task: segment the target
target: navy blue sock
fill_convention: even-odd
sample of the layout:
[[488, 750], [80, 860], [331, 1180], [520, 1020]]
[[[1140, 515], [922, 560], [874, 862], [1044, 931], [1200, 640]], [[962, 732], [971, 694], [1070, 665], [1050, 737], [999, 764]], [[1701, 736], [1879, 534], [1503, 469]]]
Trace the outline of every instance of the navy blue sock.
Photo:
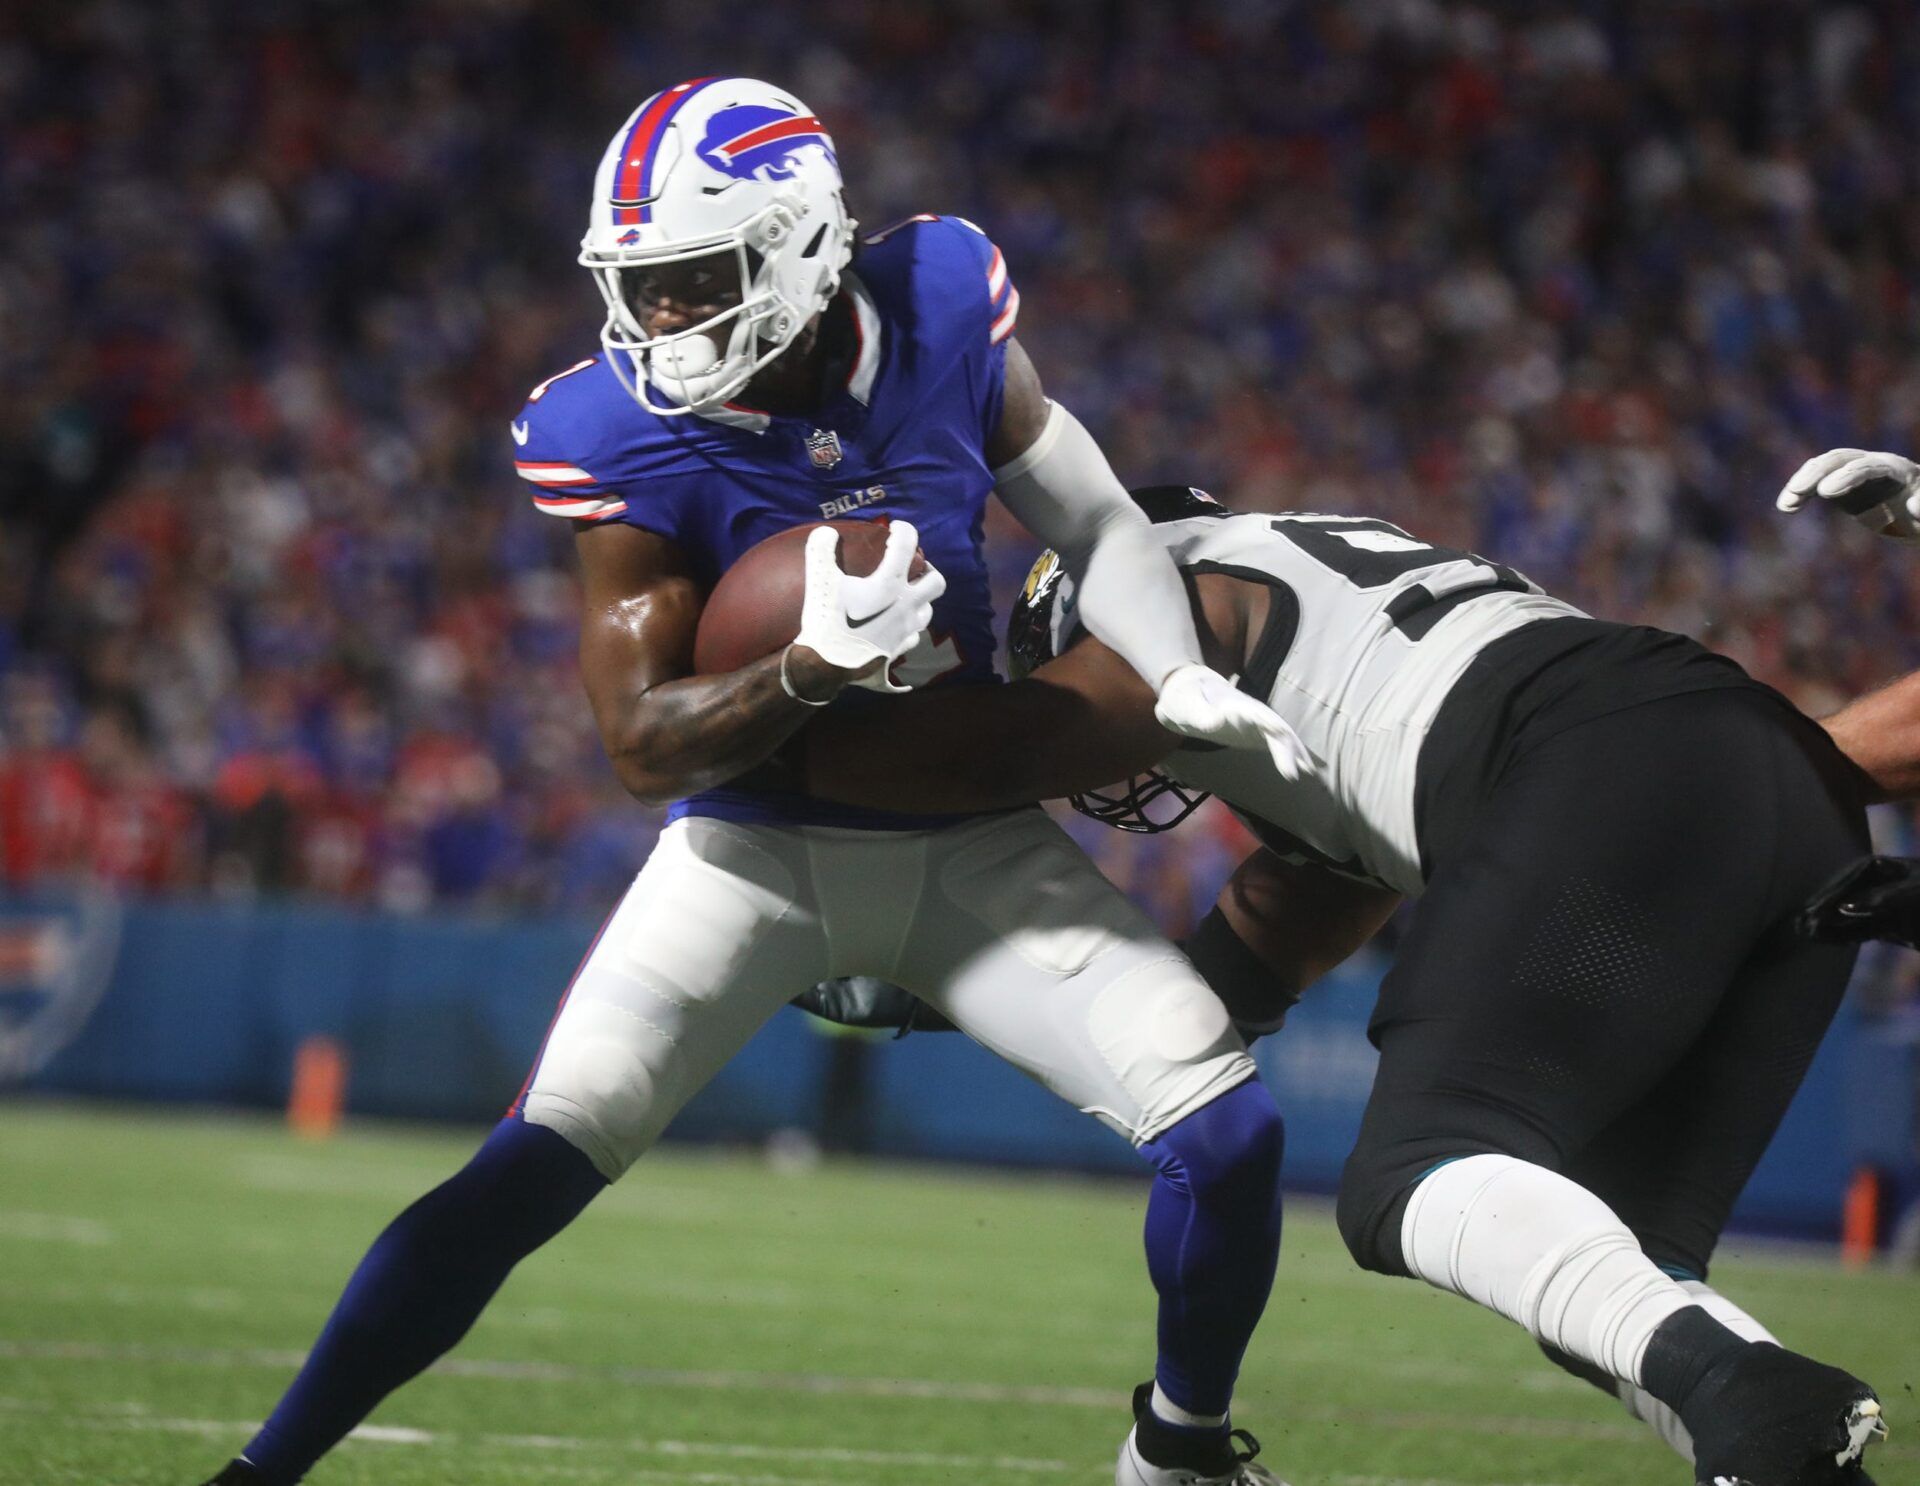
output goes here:
[[1277, 1264], [1281, 1230], [1280, 1176], [1285, 1130], [1270, 1094], [1257, 1080], [1249, 1080], [1208, 1104], [1141, 1148], [1159, 1169], [1148, 1204], [1145, 1235], [1149, 1272], [1159, 1294], [1157, 1382], [1167, 1398], [1189, 1413], [1226, 1415], [1240, 1365], [1270, 1292]]
[[394, 1389], [423, 1370], [463, 1337], [517, 1262], [563, 1229], [608, 1184], [583, 1153], [549, 1129], [511, 1118], [501, 1121], [464, 1169], [409, 1207], [380, 1235], [356, 1270], [300, 1373], [244, 1455], [276, 1486], [290, 1486]]

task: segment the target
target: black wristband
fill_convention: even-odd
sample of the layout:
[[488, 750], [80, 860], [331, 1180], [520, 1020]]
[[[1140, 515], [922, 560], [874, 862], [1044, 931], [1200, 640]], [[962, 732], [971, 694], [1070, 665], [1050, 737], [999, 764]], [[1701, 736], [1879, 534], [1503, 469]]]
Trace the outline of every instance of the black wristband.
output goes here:
[[1290, 1008], [1299, 1002], [1302, 988], [1289, 982], [1263, 961], [1240, 937], [1218, 905], [1205, 916], [1182, 947], [1198, 971], [1225, 1006], [1242, 1035], [1251, 1038], [1276, 1029]]

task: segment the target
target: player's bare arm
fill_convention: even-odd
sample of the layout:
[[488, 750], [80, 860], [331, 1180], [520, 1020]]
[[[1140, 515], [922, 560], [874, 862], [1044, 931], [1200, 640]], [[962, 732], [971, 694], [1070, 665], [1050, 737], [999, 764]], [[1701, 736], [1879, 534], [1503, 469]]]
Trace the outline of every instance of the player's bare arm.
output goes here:
[[[1093, 790], [1144, 771], [1189, 741], [1159, 722], [1153, 689], [1111, 646], [1089, 636], [1021, 681], [1002, 687], [931, 690], [895, 700], [882, 712], [823, 715], [798, 743], [808, 793], [847, 804], [912, 812], [969, 812], [1008, 808]], [[1239, 670], [1248, 633], [1257, 633], [1268, 599], [1265, 589], [1228, 576], [1209, 574], [1193, 582], [1201, 617], [1196, 628], [1209, 664], [1223, 672]]]
[[1920, 671], [1858, 698], [1819, 722], [1860, 771], [1869, 803], [1920, 799]]
[[1183, 946], [1246, 1040], [1279, 1031], [1307, 988], [1361, 947], [1383, 924], [1400, 899], [1392, 890], [1361, 883], [1312, 865], [1289, 862], [1263, 846], [1243, 861], [1223, 888], [1212, 910], [1201, 920]]
[[1215, 906], [1237, 937], [1266, 968], [1272, 994], [1299, 993], [1352, 955], [1381, 929], [1402, 899], [1390, 889], [1345, 878], [1319, 867], [1288, 862], [1263, 847], [1244, 860], [1223, 888]]
[[806, 553], [811, 583], [801, 637], [780, 652], [723, 675], [690, 675], [702, 595], [679, 550], [664, 537], [627, 525], [582, 525], [575, 536], [582, 572], [581, 669], [602, 742], [625, 789], [647, 804], [661, 804], [733, 778], [763, 762], [818, 708], [887, 659], [887, 650], [920, 632], [941, 580], [935, 572], [910, 582], [904, 576], [913, 550], [913, 528], [902, 523], [889, 546], [896, 551], [897, 576], [884, 567], [860, 583], [873, 592], [873, 612], [858, 639], [847, 630], [832, 535], [819, 532]]
[[790, 683], [800, 697], [791, 696], [780, 681], [781, 655], [721, 676], [690, 675], [701, 594], [673, 543], [639, 528], [616, 524], [580, 527], [575, 537], [582, 577], [581, 670], [603, 745], [624, 788], [646, 804], [660, 804], [736, 776], [764, 760], [812, 714], [806, 700], [829, 700], [852, 678], [800, 646], [788, 661]]

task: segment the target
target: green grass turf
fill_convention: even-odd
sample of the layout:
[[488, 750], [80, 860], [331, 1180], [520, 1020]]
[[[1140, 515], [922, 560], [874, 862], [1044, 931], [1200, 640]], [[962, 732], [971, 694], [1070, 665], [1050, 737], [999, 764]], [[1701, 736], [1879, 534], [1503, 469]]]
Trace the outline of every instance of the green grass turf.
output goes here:
[[[1137, 1236], [1145, 1185], [849, 1163], [782, 1175], [759, 1157], [659, 1151], [514, 1277], [451, 1363], [390, 1399], [372, 1423], [401, 1437], [350, 1441], [312, 1475], [313, 1486], [673, 1483], [1095, 1486], [1109, 1480], [1129, 1386], [1150, 1370], [1152, 1309]], [[365, 1246], [392, 1213], [462, 1161], [474, 1131], [360, 1126], [330, 1143], [299, 1143], [265, 1120], [17, 1104], [0, 1106], [0, 1486], [195, 1486], [236, 1448], [275, 1399]], [[1275, 1296], [1244, 1374], [1238, 1414], [1295, 1486], [1684, 1483], [1688, 1473], [1614, 1405], [1542, 1363], [1519, 1331], [1454, 1299], [1354, 1270], [1322, 1205], [1294, 1204]], [[1792, 1342], [1864, 1373], [1881, 1387], [1897, 1432], [1878, 1469], [1882, 1486], [1920, 1481], [1920, 1278], [1864, 1272], [1734, 1244], [1717, 1279]]]

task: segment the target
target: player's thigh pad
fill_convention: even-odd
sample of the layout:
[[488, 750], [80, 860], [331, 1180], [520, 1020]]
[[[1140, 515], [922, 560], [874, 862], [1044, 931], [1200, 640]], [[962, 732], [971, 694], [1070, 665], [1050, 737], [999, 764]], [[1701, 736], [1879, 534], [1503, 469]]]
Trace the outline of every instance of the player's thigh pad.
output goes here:
[[1001, 816], [938, 834], [926, 893], [903, 952], [902, 979], [979, 1042], [1139, 1144], [1155, 1137], [1256, 1071], [1221, 1004], [1184, 958], [1048, 818], [1036, 811]]
[[669, 826], [581, 968], [554, 1023], [523, 1102], [525, 1119], [552, 1128], [583, 1150], [609, 1179], [616, 1178], [652, 1144], [669, 1120], [792, 994], [825, 974], [816, 917], [801, 899], [793, 833], [690, 817]]

